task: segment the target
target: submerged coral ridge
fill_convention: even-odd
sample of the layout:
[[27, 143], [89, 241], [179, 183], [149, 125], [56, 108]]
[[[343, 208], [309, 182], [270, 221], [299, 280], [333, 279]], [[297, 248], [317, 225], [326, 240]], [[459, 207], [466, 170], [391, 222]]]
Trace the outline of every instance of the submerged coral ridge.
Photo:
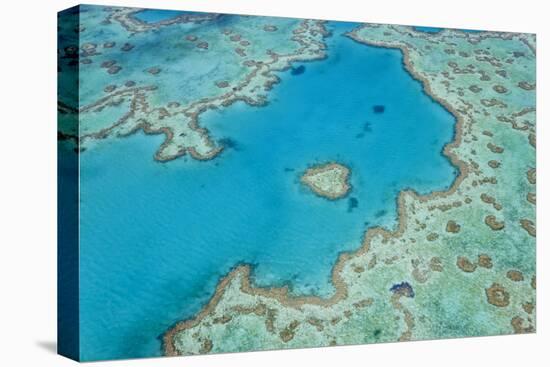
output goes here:
[[533, 332], [535, 328], [535, 163], [535, 35], [488, 32], [470, 33], [450, 29], [428, 34], [403, 26], [365, 24], [347, 35], [361, 44], [402, 50], [405, 68], [422, 83], [426, 93], [453, 113], [457, 120], [454, 141], [445, 147], [444, 153], [461, 172], [449, 190], [422, 196], [410, 190], [404, 191], [399, 195], [399, 225], [393, 232], [379, 227], [366, 230], [361, 248], [354, 252], [340, 254], [331, 276], [336, 291], [328, 298], [293, 296], [287, 288], [259, 288], [250, 283], [250, 266], [240, 265], [221, 280], [212, 299], [195, 317], [175, 325], [164, 335], [164, 350], [168, 355], [336, 345], [436, 338]]

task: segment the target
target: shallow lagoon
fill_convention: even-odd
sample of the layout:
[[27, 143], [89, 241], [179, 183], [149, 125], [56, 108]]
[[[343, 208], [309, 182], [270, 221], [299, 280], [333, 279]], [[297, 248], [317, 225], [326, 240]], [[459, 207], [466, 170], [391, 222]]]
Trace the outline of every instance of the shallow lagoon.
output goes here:
[[163, 21], [169, 20], [185, 14], [196, 14], [195, 12], [185, 11], [180, 11], [157, 9], [145, 9], [133, 15], [134, 17], [144, 22], [149, 23], [157, 23]]
[[[341, 35], [357, 25], [350, 23], [328, 23], [334, 34], [327, 40], [329, 56], [326, 60], [294, 65], [298, 73], [289, 71], [280, 74], [282, 81], [269, 95], [269, 105], [259, 108], [239, 103], [220, 111], [209, 111], [201, 116], [201, 124], [228, 147], [221, 155], [210, 162], [198, 162], [186, 157], [165, 164], [157, 163], [151, 157], [164, 138], [137, 134], [130, 138], [107, 141], [81, 155], [81, 323], [83, 360], [160, 355], [160, 340], [156, 339], [175, 322], [196, 313], [210, 298], [219, 279], [238, 263], [254, 263], [254, 281], [261, 286], [289, 284], [296, 294], [330, 295], [330, 272], [339, 252], [359, 248], [365, 227], [377, 225], [394, 226], [396, 222], [396, 196], [401, 189], [411, 188], [423, 193], [449, 188], [457, 171], [441, 153], [444, 144], [452, 140], [455, 118], [422, 92], [421, 85], [404, 70], [400, 51], [363, 46]], [[347, 198], [333, 202], [317, 197], [299, 184], [299, 175], [308, 165], [333, 160], [350, 166], [353, 189]], [[374, 106], [384, 106], [383, 112], [375, 112]]]
[[[435, 27], [419, 26], [413, 26], [412, 28], [416, 31], [427, 33], [437, 33], [442, 31], [446, 28]], [[468, 33], [475, 33], [484, 32], [480, 30], [464, 29], [457, 29], [457, 30]]]

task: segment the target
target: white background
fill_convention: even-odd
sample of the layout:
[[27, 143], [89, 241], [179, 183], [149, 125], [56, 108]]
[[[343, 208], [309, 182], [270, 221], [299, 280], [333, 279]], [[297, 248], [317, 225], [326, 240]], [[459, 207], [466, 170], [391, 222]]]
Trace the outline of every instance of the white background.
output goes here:
[[[67, 366], [76, 364], [55, 354], [56, 316], [56, 12], [78, 3], [64, 0], [11, 0], [2, 2], [0, 28], [0, 108], [0, 252], [0, 366]], [[537, 32], [538, 74], [537, 89], [538, 193], [538, 214], [537, 335], [531, 335], [477, 338], [287, 351], [246, 353], [225, 355], [97, 363], [98, 366], [213, 366], [217, 365], [266, 366], [313, 364], [318, 366], [349, 365], [385, 365], [462, 366], [466, 364], [496, 366], [549, 365], [548, 347], [550, 343], [549, 320], [549, 301], [548, 256], [549, 230], [545, 223], [548, 219], [548, 193], [543, 188], [548, 186], [548, 125], [550, 121], [548, 110], [549, 40], [548, 11], [544, 9], [545, 0], [492, 1], [488, 0], [433, 0], [376, 1], [346, 0], [322, 1], [278, 0], [274, 1], [234, 0], [170, 1], [156, 0], [112, 1], [105, 4], [265, 15], [271, 15], [479, 29]]]

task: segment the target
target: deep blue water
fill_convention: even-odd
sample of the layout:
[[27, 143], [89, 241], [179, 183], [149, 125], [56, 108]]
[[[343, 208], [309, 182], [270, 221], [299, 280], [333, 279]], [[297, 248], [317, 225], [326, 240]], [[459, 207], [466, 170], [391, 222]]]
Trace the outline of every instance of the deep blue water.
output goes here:
[[145, 9], [134, 14], [134, 17], [145, 22], [150, 23], [155, 23], [166, 20], [171, 19], [184, 14], [192, 14], [195, 12], [185, 11], [166, 10], [160, 9]]
[[[269, 94], [270, 104], [260, 108], [238, 103], [222, 110], [205, 112], [200, 122], [228, 147], [213, 161], [198, 162], [186, 157], [164, 164], [155, 162], [152, 157], [164, 137], [138, 134], [128, 138], [103, 142], [81, 155], [81, 338], [83, 359], [142, 357], [161, 354], [159, 336], [176, 321], [192, 316], [209, 300], [219, 279], [238, 263], [254, 264], [254, 281], [260, 285], [291, 285], [296, 294], [328, 295], [332, 291], [330, 272], [339, 252], [359, 248], [365, 227], [377, 225], [394, 226], [396, 222], [396, 196], [401, 189], [412, 188], [422, 193], [449, 188], [456, 176], [456, 170], [441, 153], [443, 146], [452, 139], [455, 121], [452, 115], [422, 92], [421, 85], [404, 70], [400, 51], [361, 45], [341, 35], [356, 25], [348, 23], [328, 23], [335, 33], [327, 40], [329, 56], [326, 60], [293, 65], [296, 71], [280, 73], [282, 81]], [[343, 200], [329, 201], [316, 196], [299, 184], [299, 175], [310, 164], [333, 160], [348, 165], [352, 171], [352, 192]]]

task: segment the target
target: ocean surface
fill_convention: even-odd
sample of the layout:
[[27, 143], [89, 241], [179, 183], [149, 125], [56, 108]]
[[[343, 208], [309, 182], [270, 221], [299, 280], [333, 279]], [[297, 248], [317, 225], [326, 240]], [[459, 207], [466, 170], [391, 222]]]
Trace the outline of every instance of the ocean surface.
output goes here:
[[[289, 285], [294, 293], [329, 296], [333, 290], [329, 275], [339, 253], [359, 248], [365, 228], [382, 225], [392, 229], [396, 224], [396, 199], [400, 190], [411, 188], [422, 194], [449, 188], [458, 172], [441, 153], [444, 145], [452, 140], [455, 121], [452, 115], [423, 92], [421, 85], [405, 71], [400, 51], [362, 45], [342, 35], [358, 24], [329, 22], [328, 27], [334, 33], [327, 41], [329, 57], [325, 60], [293, 65], [293, 69], [279, 74], [281, 81], [268, 95], [269, 103], [266, 107], [252, 107], [240, 102], [219, 111], [209, 111], [200, 116], [200, 124], [208, 128], [212, 137], [227, 146], [223, 153], [211, 161], [201, 162], [185, 157], [166, 163], [158, 163], [151, 158], [162, 142], [163, 136], [149, 136], [139, 133], [127, 138], [103, 141], [81, 155], [80, 310], [82, 360], [143, 357], [161, 354], [160, 336], [175, 322], [193, 316], [211, 298], [218, 280], [239, 263], [253, 264], [253, 281], [260, 286]], [[335, 161], [350, 166], [352, 190], [346, 198], [336, 201], [321, 199], [299, 183], [300, 174], [311, 164]]]
[[185, 11], [180, 11], [157, 9], [145, 9], [133, 15], [138, 19], [145, 22], [150, 23], [155, 23], [171, 19], [181, 15], [188, 14], [196, 14], [195, 12]]
[[[445, 28], [436, 27], [418, 26], [413, 26], [412, 28], [417, 31], [428, 33], [437, 33], [445, 29]], [[475, 33], [484, 32], [480, 30], [464, 29], [456, 29], [463, 32], [470, 33]]]

